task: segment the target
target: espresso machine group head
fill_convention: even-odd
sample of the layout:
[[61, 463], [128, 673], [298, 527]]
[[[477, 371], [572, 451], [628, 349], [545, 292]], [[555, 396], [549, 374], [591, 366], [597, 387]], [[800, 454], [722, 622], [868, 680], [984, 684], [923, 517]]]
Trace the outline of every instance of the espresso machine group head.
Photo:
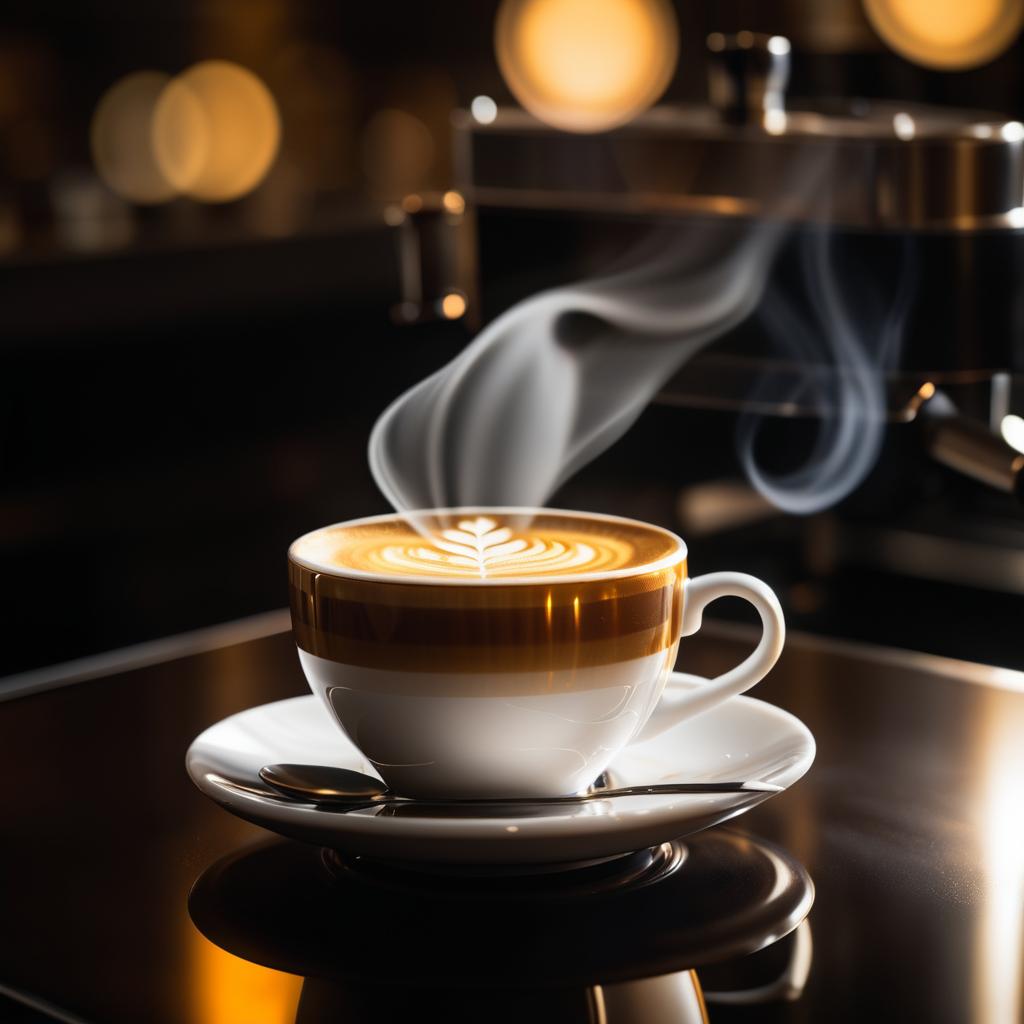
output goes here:
[[[708, 247], [769, 225], [785, 235], [774, 256], [765, 293], [788, 292], [797, 305], [815, 302], [814, 285], [806, 280], [807, 238], [824, 236], [849, 307], [903, 301], [894, 353], [877, 367], [885, 375], [886, 417], [894, 424], [919, 423], [923, 448], [940, 461], [997, 489], [1020, 494], [1024, 457], [999, 432], [1024, 406], [1024, 295], [1018, 287], [1024, 267], [1024, 125], [985, 111], [852, 99], [817, 102], [787, 99], [791, 43], [782, 36], [742, 32], [708, 36], [708, 103], [657, 106], [617, 129], [600, 133], [574, 133], [551, 127], [518, 108], [502, 108], [485, 123], [466, 110], [456, 117], [458, 193], [465, 206], [452, 243], [448, 274], [479, 323], [539, 289], [597, 275], [650, 235], [700, 237]], [[674, 404], [743, 409], [767, 373], [782, 381], [809, 371], [774, 342], [756, 314], [700, 355], [666, 389]], [[781, 416], [805, 413], [797, 401], [763, 402], [758, 409]], [[880, 325], [868, 319], [855, 325], [872, 345]], [[814, 372], [844, 372], [841, 359]]]

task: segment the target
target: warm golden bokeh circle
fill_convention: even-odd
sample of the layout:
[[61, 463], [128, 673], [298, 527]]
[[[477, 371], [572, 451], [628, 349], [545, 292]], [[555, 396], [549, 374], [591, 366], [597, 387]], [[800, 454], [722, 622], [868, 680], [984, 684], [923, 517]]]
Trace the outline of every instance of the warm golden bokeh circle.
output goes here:
[[678, 52], [678, 30], [672, 7], [664, 0], [504, 0], [496, 18], [495, 43], [498, 61], [506, 83], [522, 105], [541, 120], [564, 129], [581, 132], [601, 131], [627, 122], [655, 102], [665, 90], [675, 69]]
[[106, 185], [123, 199], [140, 204], [154, 204], [169, 201], [178, 191], [162, 171], [155, 157], [151, 140], [151, 127], [155, 109], [169, 81], [169, 76], [157, 71], [139, 71], [118, 80], [102, 95], [93, 115], [90, 128], [90, 142], [93, 160], [97, 172]]
[[162, 95], [150, 129], [154, 155], [162, 171], [178, 192], [187, 192], [200, 177], [209, 157], [211, 125], [199, 97], [179, 78], [170, 82]]
[[886, 45], [905, 58], [924, 66], [948, 70], [970, 68], [993, 60], [1011, 45], [1024, 23], [1024, 0], [864, 0], [865, 10], [873, 26]]
[[153, 118], [153, 145], [156, 158], [165, 175], [180, 191], [206, 201], [221, 202], [235, 199], [254, 189], [264, 177], [275, 159], [280, 141], [280, 123], [276, 105], [268, 89], [254, 74], [235, 64], [220, 60], [200, 62], [172, 81], [163, 92]]
[[117, 81], [100, 99], [91, 122], [90, 139], [96, 172], [111, 189], [126, 200], [142, 204], [163, 202], [182, 194], [208, 202], [222, 202], [237, 199], [254, 189], [266, 176], [276, 156], [281, 134], [279, 114], [271, 93], [256, 75], [236, 64], [217, 60], [199, 63], [173, 79], [157, 71], [140, 71]]
[[467, 307], [467, 301], [464, 295], [456, 291], [451, 291], [444, 295], [440, 303], [442, 315], [447, 319], [452, 320], [460, 318], [466, 313]]

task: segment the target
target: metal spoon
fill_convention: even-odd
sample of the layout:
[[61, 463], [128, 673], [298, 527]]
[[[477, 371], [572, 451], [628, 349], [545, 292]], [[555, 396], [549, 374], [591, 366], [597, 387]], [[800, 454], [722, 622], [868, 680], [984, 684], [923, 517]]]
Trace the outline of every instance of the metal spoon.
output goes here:
[[571, 804], [622, 796], [672, 794], [779, 793], [784, 788], [772, 783], [754, 781], [733, 781], [656, 784], [610, 788], [593, 788], [584, 793], [553, 797], [532, 797], [489, 799], [420, 800], [403, 797], [392, 792], [378, 779], [360, 772], [336, 767], [298, 764], [275, 764], [262, 767], [258, 772], [262, 781], [278, 792], [299, 801], [334, 807], [340, 810], [379, 805], [406, 805], [447, 807]]

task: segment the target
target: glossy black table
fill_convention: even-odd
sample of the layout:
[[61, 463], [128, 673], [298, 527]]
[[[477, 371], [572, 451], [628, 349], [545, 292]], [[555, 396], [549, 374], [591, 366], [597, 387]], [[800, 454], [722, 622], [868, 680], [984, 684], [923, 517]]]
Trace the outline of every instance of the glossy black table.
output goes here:
[[[459, 964], [430, 949], [433, 977], [389, 979], [387, 939], [375, 938], [379, 967], [363, 994], [390, 990], [389, 999], [340, 1002], [322, 963], [302, 991], [303, 952], [323, 953], [325, 939], [311, 945], [286, 887], [320, 871], [319, 850], [276, 839], [215, 807], [193, 788], [182, 765], [191, 737], [213, 722], [244, 707], [307, 692], [282, 614], [277, 614], [0, 682], [0, 880], [3, 920], [0, 936], [0, 1021], [271, 1022], [390, 1019], [387, 1008], [444, 1006], [437, 993], [461, 991]], [[693, 851], [710, 864], [757, 836], [810, 874], [817, 894], [809, 919], [797, 933], [751, 956], [738, 944], [728, 956], [696, 956], [704, 988], [748, 992], [767, 985], [767, 997], [745, 1006], [709, 1000], [710, 1021], [845, 1021], [1012, 1022], [1021, 1019], [1021, 978], [1024, 971], [1024, 674], [960, 662], [794, 636], [778, 666], [755, 694], [797, 713], [818, 737], [818, 761], [804, 780], [723, 831], [693, 839]], [[575, 1003], [574, 986], [600, 979], [568, 976], [560, 987], [558, 966], [524, 958], [522, 971], [498, 942], [495, 963], [508, 963], [502, 1007], [507, 1018], [654, 1022], [656, 1009], [635, 1000], [625, 1014]], [[679, 667], [705, 676], [726, 668], [752, 640], [744, 631], [709, 623], [698, 637], [686, 640]], [[768, 982], [798, 954], [806, 961], [795, 986], [772, 989]], [[537, 930], [566, 923], [556, 899], [537, 916]], [[500, 931], [499, 911], [478, 914], [481, 943]], [[329, 937], [333, 911], [324, 901], [308, 901]], [[633, 962], [614, 981], [643, 976], [643, 962]], [[680, 929], [697, 904], [680, 896]], [[337, 928], [352, 927], [339, 900]], [[663, 974], [669, 961], [651, 961], [650, 974]], [[644, 916], [621, 919], [640, 930]], [[232, 867], [228, 885], [217, 864]]]

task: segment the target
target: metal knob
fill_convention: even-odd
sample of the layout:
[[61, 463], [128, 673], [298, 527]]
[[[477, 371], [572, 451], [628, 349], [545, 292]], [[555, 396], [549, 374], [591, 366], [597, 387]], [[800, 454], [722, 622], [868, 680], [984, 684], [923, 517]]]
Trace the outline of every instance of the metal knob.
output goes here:
[[785, 90], [788, 82], [790, 66], [790, 42], [786, 37], [742, 31], [734, 34], [713, 33], [708, 36], [707, 43], [711, 56], [709, 67], [709, 98], [726, 122], [737, 124], [760, 121], [767, 115], [780, 117], [785, 111]]
[[984, 424], [960, 415], [930, 417], [925, 422], [925, 443], [928, 451], [936, 461], [996, 490], [1013, 495], [1020, 501], [1024, 501], [1024, 455], [1014, 449]]

